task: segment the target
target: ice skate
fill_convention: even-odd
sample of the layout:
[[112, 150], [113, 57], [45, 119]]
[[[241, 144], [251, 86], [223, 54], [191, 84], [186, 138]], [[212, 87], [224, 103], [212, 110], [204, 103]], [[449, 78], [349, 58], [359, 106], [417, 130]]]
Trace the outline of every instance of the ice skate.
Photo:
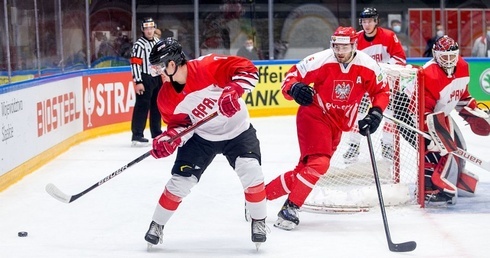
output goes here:
[[145, 147], [149, 145], [149, 140], [143, 137], [132, 137], [132, 142], [131, 146], [134, 147]]
[[388, 160], [393, 160], [393, 155], [394, 151], [393, 150], [393, 146], [390, 144], [386, 144], [382, 142], [381, 141], [382, 149], [382, 157]]
[[433, 191], [427, 191], [425, 196], [425, 200], [426, 200], [428, 205], [430, 204], [434, 204], [435, 206], [439, 206], [443, 205], [443, 206], [456, 204], [456, 197], [448, 194], [444, 192], [437, 190]]
[[274, 226], [285, 230], [291, 230], [295, 228], [299, 223], [299, 207], [293, 203], [288, 200], [286, 200], [286, 201], [281, 209], [278, 214], [278, 218], [275, 223]]
[[251, 226], [251, 236], [252, 242], [254, 242], [256, 246], [257, 251], [258, 250], [261, 244], [265, 242], [267, 237], [266, 236], [269, 231], [269, 229], [266, 224], [265, 221], [265, 217], [264, 219], [260, 219], [258, 220], [252, 219]]
[[164, 226], [162, 225], [157, 224], [156, 222], [152, 221], [148, 230], [145, 236], [145, 239], [148, 243], [148, 250], [151, 250], [152, 246], [156, 245], [163, 242], [163, 230]]
[[343, 154], [344, 162], [347, 164], [355, 163], [358, 160], [360, 152], [359, 149], [359, 144], [353, 143], [349, 143], [349, 147], [347, 151]]

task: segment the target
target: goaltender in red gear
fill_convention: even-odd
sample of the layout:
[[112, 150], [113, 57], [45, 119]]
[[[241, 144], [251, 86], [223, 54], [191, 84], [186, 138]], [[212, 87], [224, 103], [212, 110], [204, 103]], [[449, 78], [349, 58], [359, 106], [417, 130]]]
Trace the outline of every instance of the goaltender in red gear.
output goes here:
[[[425, 197], [428, 202], [445, 202], [449, 204], [456, 204], [458, 196], [473, 196], [478, 182], [478, 177], [465, 168], [465, 161], [451, 153], [455, 146], [462, 149], [466, 149], [466, 144], [462, 134], [449, 114], [455, 110], [466, 120], [475, 134], [483, 136], [488, 136], [490, 132], [489, 115], [480, 109], [468, 90], [468, 84], [470, 80], [469, 65], [459, 54], [459, 45], [455, 40], [445, 34], [436, 41], [432, 49], [434, 57], [423, 65], [424, 72], [423, 81], [425, 96], [425, 131], [429, 131], [434, 141], [427, 142], [425, 159], [426, 191], [427, 195]], [[435, 123], [436, 128], [431, 128], [430, 123]]]
[[365, 118], [359, 121], [360, 133], [365, 135], [368, 127], [371, 133], [375, 132], [382, 118], [382, 113], [389, 103], [389, 87], [377, 62], [365, 53], [356, 50], [357, 36], [355, 29], [351, 27], [339, 27], [331, 37], [331, 48], [308, 56], [292, 67], [286, 74], [282, 87], [282, 93], [287, 100], [295, 100], [300, 106], [297, 113], [296, 123], [300, 152], [300, 157], [296, 168], [279, 176], [266, 185], [267, 200], [273, 200], [287, 194], [288, 198], [279, 212], [275, 226], [289, 231], [299, 224], [298, 211], [320, 177], [329, 171], [330, 160], [340, 141], [343, 132], [349, 131], [355, 123], [359, 104], [365, 93], [368, 93], [372, 102], [372, 107]]
[[[264, 177], [261, 167], [261, 158], [260, 145], [256, 135], [256, 131], [250, 122], [250, 117], [245, 102], [241, 97], [246, 92], [252, 92], [258, 81], [258, 71], [251, 61], [242, 57], [210, 54], [188, 61], [179, 42], [172, 38], [166, 38], [153, 47], [150, 57], [152, 75], [161, 76], [164, 83], [158, 95], [157, 102], [163, 120], [167, 125], [167, 130], [153, 140], [152, 157], [163, 158], [178, 152], [171, 172], [172, 176], [166, 184], [157, 204], [145, 239], [149, 245], [155, 245], [162, 242], [164, 227], [194, 186], [199, 182], [201, 177], [218, 153], [223, 154], [237, 175], [242, 185], [246, 204], [251, 216], [251, 239], [257, 246], [266, 241], [267, 228], [265, 222], [267, 213]], [[168, 140], [192, 125], [216, 112], [220, 114], [182, 137], [172, 142]]]

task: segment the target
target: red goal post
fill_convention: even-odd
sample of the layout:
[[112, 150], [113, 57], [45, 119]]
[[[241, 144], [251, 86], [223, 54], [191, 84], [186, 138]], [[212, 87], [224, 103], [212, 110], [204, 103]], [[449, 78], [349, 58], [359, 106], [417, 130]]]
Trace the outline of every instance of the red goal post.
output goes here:
[[[419, 205], [424, 208], [424, 154], [423, 139], [419, 134], [390, 122], [385, 117], [378, 130], [372, 135], [372, 139], [385, 205]], [[365, 136], [361, 139], [359, 159], [355, 163], [347, 164], [342, 156], [347, 150], [350, 142], [348, 133], [344, 133], [336, 151], [331, 160], [329, 170], [317, 183], [302, 207], [302, 210], [316, 212], [355, 212], [368, 210], [372, 207], [379, 205], [367, 143]], [[422, 68], [409, 65], [404, 66], [387, 64], [380, 64], [387, 78], [390, 89], [390, 109], [394, 117], [415, 127], [420, 128], [424, 107], [422, 77]], [[382, 158], [381, 138], [383, 133], [389, 133], [393, 139], [393, 159]], [[366, 115], [360, 113], [359, 116]]]

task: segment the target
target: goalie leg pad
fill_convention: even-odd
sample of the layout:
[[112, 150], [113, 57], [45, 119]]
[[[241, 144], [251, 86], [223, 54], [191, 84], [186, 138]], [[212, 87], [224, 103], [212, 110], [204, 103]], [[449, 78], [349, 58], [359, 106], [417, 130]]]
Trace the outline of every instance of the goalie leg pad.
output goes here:
[[479, 181], [479, 177], [475, 174], [465, 169], [464, 168], [460, 174], [459, 173], [458, 180], [456, 186], [458, 190], [458, 196], [467, 197], [473, 197], [475, 194], [476, 188]]
[[456, 196], [457, 192], [457, 188], [455, 185], [457, 182], [458, 172], [458, 168], [457, 164], [454, 159], [452, 154], [446, 156], [441, 158], [435, 168], [431, 178], [433, 185], [437, 187], [441, 192], [443, 192], [449, 196]]
[[426, 121], [429, 133], [431, 135], [433, 143], [440, 149], [443, 156], [447, 153], [452, 152], [457, 150], [458, 148], [452, 137], [451, 131], [449, 126], [446, 120], [446, 118], [443, 112], [437, 112], [439, 113], [427, 114]]

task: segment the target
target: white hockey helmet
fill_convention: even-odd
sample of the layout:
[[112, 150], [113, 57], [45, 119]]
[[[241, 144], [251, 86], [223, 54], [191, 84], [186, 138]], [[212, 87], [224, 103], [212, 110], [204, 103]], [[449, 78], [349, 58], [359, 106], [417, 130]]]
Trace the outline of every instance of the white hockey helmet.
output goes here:
[[455, 40], [448, 36], [444, 35], [437, 40], [434, 44], [432, 49], [435, 62], [447, 73], [449, 78], [453, 73], [459, 57], [459, 45]]

